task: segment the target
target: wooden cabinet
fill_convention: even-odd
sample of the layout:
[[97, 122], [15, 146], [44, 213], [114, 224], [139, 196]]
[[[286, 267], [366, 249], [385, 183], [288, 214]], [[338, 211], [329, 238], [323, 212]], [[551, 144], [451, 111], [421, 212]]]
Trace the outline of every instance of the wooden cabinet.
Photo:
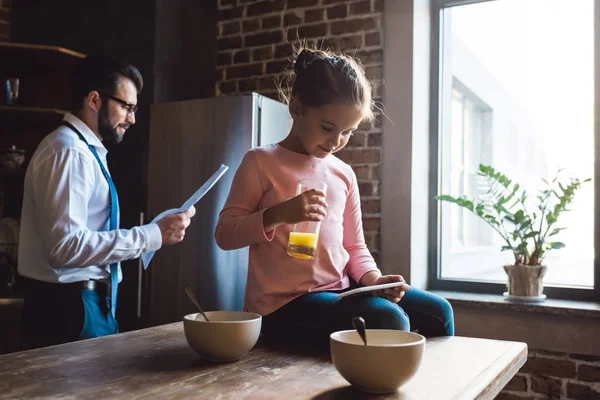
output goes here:
[[0, 104], [0, 149], [9, 148], [13, 145], [26, 151], [26, 162], [19, 170], [0, 168], [0, 187], [2, 206], [2, 217], [20, 218], [24, 171], [28, 161], [42, 138], [54, 129], [60, 122], [70, 106], [69, 75], [77, 60], [84, 57], [84, 54], [63, 48], [53, 46], [11, 43], [0, 43], [0, 77], [2, 81], [0, 98], [4, 104], [4, 83], [7, 78], [19, 78], [19, 94], [16, 103], [12, 105]]
[[[6, 149], [12, 146], [25, 150], [25, 163], [18, 169], [10, 169], [0, 166], [0, 218], [20, 219], [25, 171], [29, 160], [42, 138], [52, 131], [60, 122], [70, 106], [69, 76], [77, 60], [85, 56], [80, 53], [59, 47], [40, 45], [12, 43], [0, 43], [0, 76], [2, 85], [0, 87], [0, 150]], [[20, 310], [22, 301], [18, 282], [11, 290], [0, 286], [0, 354], [7, 353], [19, 350], [19, 340]], [[16, 103], [11, 105], [5, 104], [5, 82], [6, 78], [19, 78], [19, 94]], [[16, 268], [17, 259], [9, 263], [1, 263], [0, 268]]]

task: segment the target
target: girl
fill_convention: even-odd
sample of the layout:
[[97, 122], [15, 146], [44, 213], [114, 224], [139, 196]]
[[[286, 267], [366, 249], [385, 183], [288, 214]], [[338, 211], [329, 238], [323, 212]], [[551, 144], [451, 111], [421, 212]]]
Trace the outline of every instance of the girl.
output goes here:
[[[427, 336], [454, 335], [453, 310], [446, 300], [424, 291], [409, 287], [400, 275], [382, 275], [364, 242], [357, 179], [351, 167], [332, 155], [344, 148], [361, 121], [373, 119], [371, 87], [361, 66], [349, 56], [304, 48], [297, 55], [291, 75], [292, 89], [288, 104], [293, 123], [289, 136], [279, 143], [252, 149], [245, 156], [234, 178], [228, 199], [220, 215], [215, 235], [218, 245], [225, 250], [250, 246], [248, 277], [245, 296], [245, 310], [263, 315], [262, 334], [269, 339], [317, 345], [328, 345], [329, 334], [337, 330], [352, 329], [352, 316], [363, 316], [369, 329], [417, 330]], [[291, 258], [286, 252], [291, 225], [305, 221], [321, 221], [316, 256], [312, 259]], [[335, 295], [358, 285], [366, 286], [400, 281], [403, 285], [378, 292], [339, 299]], [[318, 180], [327, 183], [327, 192], [315, 189], [296, 195], [297, 182], [304, 179]]]

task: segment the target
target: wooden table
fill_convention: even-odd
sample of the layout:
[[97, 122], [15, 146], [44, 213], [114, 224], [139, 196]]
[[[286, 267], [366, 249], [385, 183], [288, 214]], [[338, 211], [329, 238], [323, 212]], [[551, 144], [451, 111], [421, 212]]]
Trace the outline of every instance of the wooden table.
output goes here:
[[428, 339], [424, 361], [417, 375], [397, 393], [382, 396], [368, 395], [355, 391], [336, 371], [327, 354], [315, 354], [259, 345], [241, 360], [230, 363], [217, 364], [202, 360], [187, 346], [181, 322], [102, 338], [0, 356], [0, 399], [54, 397], [66, 398], [139, 399], [169, 398], [176, 399], [398, 399], [410, 400], [423, 399], [439, 400], [450, 399], [493, 399], [525, 362], [527, 355], [527, 346], [523, 343], [459, 337]]

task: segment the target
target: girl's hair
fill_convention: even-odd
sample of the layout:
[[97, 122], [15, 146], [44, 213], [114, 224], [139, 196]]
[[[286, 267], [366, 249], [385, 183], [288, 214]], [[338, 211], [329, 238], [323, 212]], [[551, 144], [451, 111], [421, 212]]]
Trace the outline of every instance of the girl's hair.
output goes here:
[[295, 49], [295, 59], [293, 63], [293, 68], [286, 72], [278, 84], [279, 93], [283, 100], [289, 103], [290, 96], [297, 96], [300, 103], [307, 106], [316, 107], [331, 104], [343, 104], [355, 106], [363, 112], [363, 120], [369, 121], [373, 119], [373, 103], [370, 83], [367, 79], [363, 68], [359, 61], [349, 56], [342, 54], [336, 54], [329, 50], [311, 49], [304, 45]]

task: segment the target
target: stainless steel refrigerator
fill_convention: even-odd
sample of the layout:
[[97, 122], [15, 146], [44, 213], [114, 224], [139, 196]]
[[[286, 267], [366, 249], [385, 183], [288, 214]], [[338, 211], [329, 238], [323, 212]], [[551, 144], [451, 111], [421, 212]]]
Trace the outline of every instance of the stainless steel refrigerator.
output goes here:
[[195, 308], [183, 291], [186, 286], [192, 287], [205, 310], [242, 310], [247, 271], [248, 248], [230, 251], [221, 251], [214, 239], [214, 233], [219, 214], [227, 198], [233, 177], [245, 153], [252, 148], [280, 141], [288, 134], [291, 124], [289, 113], [286, 105], [257, 94], [241, 96], [222, 97], [156, 104], [151, 107], [148, 172], [148, 221], [165, 209], [179, 207], [222, 164], [229, 166], [229, 170], [207, 195], [196, 204], [197, 213], [186, 233], [184, 241], [176, 245], [164, 247], [156, 253], [145, 275], [149, 277], [144, 284], [144, 298], [142, 314], [146, 325], [156, 325], [181, 320], [186, 313], [195, 312]]

